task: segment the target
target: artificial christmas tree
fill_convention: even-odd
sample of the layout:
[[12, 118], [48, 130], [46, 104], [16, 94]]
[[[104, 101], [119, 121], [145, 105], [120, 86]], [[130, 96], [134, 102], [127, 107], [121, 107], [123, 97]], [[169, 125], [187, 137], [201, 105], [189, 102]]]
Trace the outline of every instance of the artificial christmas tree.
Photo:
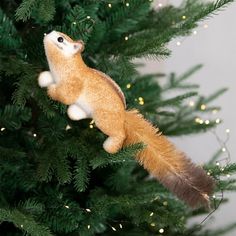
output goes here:
[[[197, 85], [187, 83], [186, 80], [202, 66], [196, 66], [180, 76], [157, 74], [139, 75], [139, 67], [132, 59], [145, 57], [150, 58], [162, 58], [171, 54], [165, 44], [175, 37], [189, 35], [198, 22], [228, 4], [231, 0], [224, 0], [208, 3], [190, 0], [185, 2], [180, 7], [166, 6], [154, 11], [151, 1], [143, 0], [117, 1], [71, 0], [66, 1], [40, 0], [8, 1], [2, 0], [0, 12], [1, 32], [0, 43], [1, 47], [0, 62], [0, 123], [1, 127], [0, 138], [0, 164], [1, 168], [0, 217], [1, 222], [0, 229], [1, 235], [21, 235], [25, 233], [32, 235], [213, 235], [229, 230], [232, 226], [220, 231], [204, 231], [201, 224], [188, 228], [186, 221], [196, 215], [206, 214], [210, 210], [202, 209], [192, 210], [176, 198], [154, 179], [141, 167], [136, 163], [133, 157], [146, 148], [142, 142], [124, 148], [114, 154], [108, 154], [101, 148], [106, 137], [96, 126], [93, 120], [71, 121], [66, 114], [67, 107], [48, 98], [45, 91], [38, 86], [37, 79], [40, 72], [48, 68], [43, 48], [43, 35], [53, 30], [62, 31], [74, 38], [83, 40], [86, 46], [83, 54], [86, 64], [111, 76], [122, 89], [126, 97], [128, 109], [138, 108], [144, 117], [160, 128], [162, 134], [175, 136], [205, 131], [216, 126], [220, 120], [201, 120], [201, 113], [209, 113], [217, 108], [208, 104], [226, 90], [221, 90], [208, 97], [198, 96]], [[235, 180], [226, 176], [236, 171], [236, 165], [228, 163], [222, 167], [215, 162], [221, 152], [217, 153], [204, 167], [208, 175], [214, 177], [216, 181], [215, 194], [212, 198], [212, 209], [217, 208], [222, 199], [217, 197], [222, 191], [235, 190]], [[186, 91], [171, 98], [166, 98], [166, 93], [177, 90]], [[184, 100], [196, 96], [196, 103], [190, 106]], [[166, 84], [159, 84], [159, 77], [166, 78]]]

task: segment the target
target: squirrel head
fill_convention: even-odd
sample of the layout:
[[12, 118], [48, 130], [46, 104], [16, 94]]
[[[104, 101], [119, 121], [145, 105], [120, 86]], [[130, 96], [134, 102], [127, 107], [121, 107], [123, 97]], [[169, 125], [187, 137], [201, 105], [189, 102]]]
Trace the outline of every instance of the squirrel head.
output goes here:
[[68, 58], [66, 59], [72, 58], [76, 55], [82, 53], [84, 49], [84, 44], [82, 40], [75, 41], [73, 40], [68, 36], [60, 32], [54, 31], [50, 32], [50, 33], [45, 35], [44, 40], [44, 46], [46, 54], [49, 60], [54, 59], [51, 57], [64, 58]]

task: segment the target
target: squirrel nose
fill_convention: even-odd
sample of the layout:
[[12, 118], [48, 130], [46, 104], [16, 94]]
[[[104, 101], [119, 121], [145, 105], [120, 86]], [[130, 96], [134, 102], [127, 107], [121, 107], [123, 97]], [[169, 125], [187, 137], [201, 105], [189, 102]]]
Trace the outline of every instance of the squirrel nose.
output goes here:
[[53, 30], [49, 30], [45, 32], [44, 35], [45, 36], [51, 33], [52, 32], [54, 32], [54, 30], [52, 31]]

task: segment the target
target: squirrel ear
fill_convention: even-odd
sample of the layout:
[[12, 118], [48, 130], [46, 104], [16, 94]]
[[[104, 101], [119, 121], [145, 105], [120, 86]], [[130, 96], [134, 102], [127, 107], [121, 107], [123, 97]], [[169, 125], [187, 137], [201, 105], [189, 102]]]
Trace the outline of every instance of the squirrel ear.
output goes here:
[[78, 42], [77, 40], [74, 46], [78, 53], [79, 51], [80, 53], [83, 52], [85, 47], [84, 46], [84, 42], [82, 40], [78, 40]]

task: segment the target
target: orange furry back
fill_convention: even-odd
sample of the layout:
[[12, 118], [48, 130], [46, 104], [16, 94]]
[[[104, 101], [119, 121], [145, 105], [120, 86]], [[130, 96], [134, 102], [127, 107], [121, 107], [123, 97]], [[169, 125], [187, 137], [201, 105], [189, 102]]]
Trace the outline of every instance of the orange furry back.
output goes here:
[[192, 207], [196, 207], [200, 205], [209, 206], [209, 195], [213, 192], [214, 186], [214, 182], [212, 178], [206, 174], [202, 168], [192, 163], [190, 159], [186, 158], [185, 154], [176, 149], [176, 147], [162, 135], [160, 134], [158, 129], [154, 127], [139, 114], [137, 110], [133, 110], [129, 111], [126, 111], [125, 124], [126, 139], [124, 144], [127, 145], [142, 142], [148, 146], [138, 154], [136, 158], [150, 174], [157, 178], [161, 183], [178, 197]]

